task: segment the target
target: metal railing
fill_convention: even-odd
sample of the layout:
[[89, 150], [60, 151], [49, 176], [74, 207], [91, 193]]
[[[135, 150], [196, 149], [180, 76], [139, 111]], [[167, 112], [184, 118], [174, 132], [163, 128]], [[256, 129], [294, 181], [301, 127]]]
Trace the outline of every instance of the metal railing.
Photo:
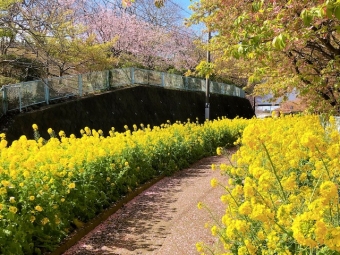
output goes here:
[[[125, 68], [121, 69], [115, 69], [98, 72], [93, 72], [84, 74], [63, 76], [61, 77], [25, 82], [2, 86], [0, 97], [0, 117], [9, 111], [18, 110], [22, 110], [30, 106], [43, 103], [49, 104], [53, 100], [76, 96], [80, 97], [91, 94], [103, 92], [113, 88], [143, 85], [159, 86], [169, 89], [177, 89], [189, 91], [206, 91], [206, 85], [205, 80], [201, 79], [188, 77], [162, 72], [133, 68]], [[210, 93], [229, 95], [241, 97], [246, 97], [243, 90], [233, 85], [215, 82], [210, 82]]]

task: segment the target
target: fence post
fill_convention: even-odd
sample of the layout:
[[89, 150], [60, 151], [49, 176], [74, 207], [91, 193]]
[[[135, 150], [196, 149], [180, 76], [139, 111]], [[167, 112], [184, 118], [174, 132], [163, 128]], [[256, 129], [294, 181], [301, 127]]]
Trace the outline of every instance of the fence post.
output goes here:
[[130, 69], [131, 85], [134, 85], [135, 81], [135, 74], [134, 69], [132, 66]]
[[243, 98], [246, 98], [246, 95], [244, 90], [242, 88], [241, 95]]
[[189, 80], [188, 82], [188, 78], [189, 77], [185, 76], [184, 83], [184, 88], [185, 90], [189, 90], [189, 85], [188, 84]]
[[79, 74], [78, 77], [78, 92], [80, 97], [84, 96], [83, 95], [83, 85], [82, 78], [82, 74]]
[[109, 83], [110, 79], [110, 71], [109, 70], [105, 70], [106, 76], [106, 89], [109, 90], [110, 88], [110, 81]]
[[48, 79], [45, 79], [44, 87], [45, 93], [45, 100], [46, 104], [49, 104], [50, 95], [49, 94]]
[[161, 72], [161, 86], [164, 87], [165, 85], [165, 76], [164, 72]]
[[21, 90], [22, 85], [23, 84], [20, 84], [19, 89], [19, 110], [21, 113], [22, 105]]
[[3, 109], [3, 114], [6, 114], [8, 110], [8, 104], [7, 91], [7, 87], [3, 86], [2, 87], [2, 93]]

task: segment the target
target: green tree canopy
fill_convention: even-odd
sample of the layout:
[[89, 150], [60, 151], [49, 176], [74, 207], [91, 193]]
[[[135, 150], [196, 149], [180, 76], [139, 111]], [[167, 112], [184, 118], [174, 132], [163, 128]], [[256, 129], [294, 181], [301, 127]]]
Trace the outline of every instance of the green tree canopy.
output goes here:
[[[99, 43], [94, 36], [86, 31], [86, 27], [78, 22], [78, 18], [76, 11], [81, 7], [79, 1], [78, 9], [74, 7], [74, 1], [50, 0], [39, 0], [21, 1], [7, 0], [0, 3], [1, 14], [0, 19], [0, 63], [2, 67], [2, 76], [10, 78], [23, 78], [19, 77], [7, 76], [9, 72], [4, 72], [7, 70], [17, 69], [18, 63], [28, 65], [24, 66], [28, 71], [32, 66], [32, 62], [37, 61], [43, 64], [35, 67], [39, 72], [34, 73], [42, 75], [34, 79], [45, 78], [51, 76], [60, 76], [72, 72], [85, 72], [110, 68], [116, 63], [116, 59], [113, 58], [111, 50], [114, 40], [110, 40], [106, 42]], [[21, 63], [23, 58], [33, 60]], [[6, 84], [7, 79], [1, 79], [4, 80], [0, 84]], [[11, 72], [12, 75], [17, 72]]]
[[306, 98], [314, 110], [330, 111], [339, 112], [340, 103], [339, 99], [340, 87], [340, 37], [339, 33], [340, 23], [340, 0], [334, 0], [321, 1], [317, 0], [261, 0], [247, 1], [225, 0], [201, 0], [191, 6], [194, 13], [190, 19], [191, 23], [203, 22], [209, 31], [213, 33], [213, 38], [210, 42], [208, 48], [213, 52], [216, 72], [233, 72], [229, 64], [237, 62], [237, 69], [241, 77], [247, 76], [249, 85], [258, 84], [255, 89], [255, 94], [263, 94], [272, 93], [276, 96], [282, 96], [296, 88], [302, 97]]
[[11, 5], [19, 1], [17, 0], [2, 0], [0, 3], [0, 13], [2, 13], [6, 11]]

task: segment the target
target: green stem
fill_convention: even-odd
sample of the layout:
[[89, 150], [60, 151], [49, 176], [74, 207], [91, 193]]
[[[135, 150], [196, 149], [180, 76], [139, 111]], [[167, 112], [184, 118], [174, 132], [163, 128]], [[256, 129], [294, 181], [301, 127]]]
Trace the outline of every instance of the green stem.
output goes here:
[[287, 201], [287, 198], [281, 183], [278, 176], [276, 172], [276, 169], [272, 161], [268, 151], [264, 143], [262, 141], [261, 143], [265, 150], [267, 156], [269, 160], [274, 174], [279, 185], [284, 200]]
[[227, 191], [234, 201], [236, 204], [238, 208], [239, 206], [239, 204], [233, 196], [227, 187], [226, 187], [221, 184], [218, 184], [221, 186]]
[[[264, 198], [260, 192], [256, 189], [254, 189], [255, 191], [261, 198], [267, 207], [270, 208], [270, 206], [269, 206]], [[275, 205], [271, 199], [274, 208], [276, 209]]]
[[337, 226], [339, 226], [340, 225], [339, 220], [339, 204], [337, 200], [336, 204], [337, 210]]
[[[329, 180], [331, 180], [330, 174], [327, 166], [323, 159], [323, 157], [320, 157], [323, 164], [327, 173]], [[318, 153], [322, 154], [321, 153], [317, 146], [315, 144], [315, 147], [318, 152]]]
[[207, 207], [204, 203], [203, 205], [205, 209], [206, 207], [206, 209], [209, 213], [215, 223], [221, 228], [223, 227], [216, 218], [212, 212], [209, 207]]
[[[274, 221], [277, 226], [287, 234], [290, 236], [292, 235], [286, 231], [282, 226], [278, 224], [276, 220]], [[266, 202], [264, 198], [261, 193], [256, 190], [257, 194], [259, 194], [259, 195], [264, 202], [268, 208], [270, 208]], [[276, 212], [277, 210], [276, 208], [275, 205], [272, 200], [271, 200], [273, 204], [273, 206], [275, 210]]]
[[318, 186], [319, 182], [321, 179], [323, 175], [322, 173], [321, 175], [318, 179], [316, 185], [314, 187], [313, 191], [309, 200], [309, 202], [310, 204], [315, 193], [316, 189]]
[[233, 167], [235, 167], [232, 162], [231, 160], [231, 156], [232, 156], [230, 152], [228, 150], [226, 154], [227, 154], [227, 159], [229, 162], [229, 164]]
[[333, 222], [333, 218], [332, 209], [331, 203], [329, 201], [329, 209], [330, 217], [330, 221]]
[[213, 255], [214, 255], [214, 252], [207, 246], [205, 246], [206, 249]]
[[221, 241], [222, 239], [225, 243], [229, 244], [228, 243], [231, 241], [227, 239], [226, 236], [225, 237], [222, 233], [221, 235], [221, 230], [220, 232], [219, 230], [218, 235], [220, 239]]
[[275, 211], [277, 211], [277, 207], [276, 207], [271, 195], [270, 193], [269, 196]]
[[288, 231], [283, 228], [285, 227], [283, 227], [279, 224], [278, 224], [276, 220], [274, 220], [275, 224], [285, 233], [289, 236], [292, 237], [292, 234], [288, 232], [286, 232]]
[[244, 241], [243, 239], [243, 243], [247, 250], [248, 254], [251, 254], [249, 250]]

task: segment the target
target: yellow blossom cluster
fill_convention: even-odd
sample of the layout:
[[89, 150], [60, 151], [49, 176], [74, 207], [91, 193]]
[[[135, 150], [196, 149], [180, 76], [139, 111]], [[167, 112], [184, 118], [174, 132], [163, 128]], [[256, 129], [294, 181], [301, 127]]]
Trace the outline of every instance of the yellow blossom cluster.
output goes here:
[[[340, 136], [333, 116], [326, 124], [321, 122], [319, 116], [309, 115], [305, 116], [282, 116], [277, 118], [257, 119], [250, 120], [243, 133], [242, 138], [238, 141], [239, 149], [232, 157], [233, 166], [220, 165], [220, 168], [233, 180], [228, 185], [218, 184], [224, 187], [227, 193], [220, 198], [226, 205], [226, 212], [222, 219], [223, 227], [215, 231], [224, 245], [227, 254], [245, 254], [249, 255], [266, 254], [340, 254], [340, 217], [339, 194], [340, 170]], [[204, 252], [204, 245], [200, 243], [198, 251]], [[211, 185], [217, 186], [217, 180], [213, 179]], [[217, 153], [222, 153], [218, 148]]]
[[58, 243], [77, 226], [74, 219], [85, 222], [92, 218], [99, 212], [138, 186], [157, 176], [172, 173], [207, 155], [212, 155], [216, 147], [231, 144], [238, 138], [239, 133], [245, 126], [247, 122], [241, 119], [233, 120], [223, 118], [212, 121], [207, 121], [203, 124], [189, 121], [184, 123], [177, 122], [173, 124], [169, 122], [153, 128], [141, 124], [139, 130], [135, 124], [132, 131], [126, 126], [124, 132], [116, 132], [113, 127], [106, 138], [101, 130], [94, 130], [87, 127], [81, 130], [79, 138], [72, 134], [68, 137], [64, 131], [54, 132], [51, 128], [47, 130], [50, 138], [46, 140], [39, 135], [39, 130], [36, 124], [32, 126], [35, 140], [29, 140], [24, 135], [7, 147], [6, 135], [0, 134], [0, 254], [40, 254], [39, 247], [46, 246], [45, 240], [51, 248]]

